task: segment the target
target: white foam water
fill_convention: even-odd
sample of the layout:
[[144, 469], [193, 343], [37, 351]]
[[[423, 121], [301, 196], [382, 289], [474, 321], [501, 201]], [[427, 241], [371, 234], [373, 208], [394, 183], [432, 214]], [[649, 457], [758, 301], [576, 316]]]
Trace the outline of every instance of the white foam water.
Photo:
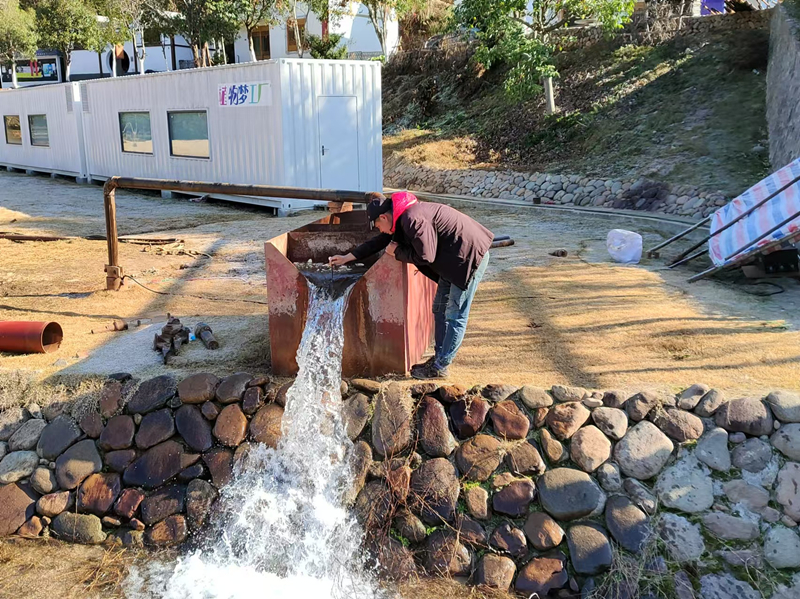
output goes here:
[[382, 596], [361, 557], [362, 530], [343, 504], [343, 496], [351, 478], [346, 456], [351, 446], [342, 422], [340, 385], [343, 342], [343, 317], [349, 292], [332, 299], [326, 290], [309, 284], [310, 296], [307, 321], [297, 356], [299, 373], [288, 393], [282, 427], [283, 435], [276, 451], [262, 445], [254, 446], [236, 466], [232, 482], [222, 489], [210, 528], [199, 549], [169, 565], [151, 564], [146, 571], [134, 570], [126, 583], [131, 598], [158, 597], [165, 599], [304, 599], [377, 598]]

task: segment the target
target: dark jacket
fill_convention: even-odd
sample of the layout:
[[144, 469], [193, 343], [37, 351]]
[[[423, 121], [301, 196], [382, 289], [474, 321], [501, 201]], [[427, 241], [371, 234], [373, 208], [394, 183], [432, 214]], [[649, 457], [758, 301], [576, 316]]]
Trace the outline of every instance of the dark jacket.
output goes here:
[[439, 277], [465, 290], [472, 275], [491, 246], [493, 239], [493, 233], [473, 219], [449, 206], [435, 203], [419, 202], [408, 207], [397, 220], [393, 234], [380, 234], [357, 247], [351, 252], [359, 261], [386, 248], [392, 240], [398, 244], [394, 257], [400, 261], [414, 264], [422, 273], [436, 281]]

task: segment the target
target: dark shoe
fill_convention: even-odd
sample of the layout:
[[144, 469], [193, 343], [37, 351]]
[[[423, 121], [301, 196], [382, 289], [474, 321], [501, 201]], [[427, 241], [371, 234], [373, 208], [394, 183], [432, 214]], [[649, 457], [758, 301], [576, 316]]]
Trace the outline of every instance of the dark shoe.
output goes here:
[[438, 379], [443, 379], [447, 378], [449, 373], [447, 368], [441, 369], [438, 368], [432, 363], [428, 365], [422, 365], [418, 368], [412, 369], [411, 373], [412, 377], [419, 380]]
[[436, 356], [435, 354], [430, 357], [423, 363], [416, 364], [411, 367], [411, 371], [413, 372], [422, 368], [425, 368], [433, 365]]

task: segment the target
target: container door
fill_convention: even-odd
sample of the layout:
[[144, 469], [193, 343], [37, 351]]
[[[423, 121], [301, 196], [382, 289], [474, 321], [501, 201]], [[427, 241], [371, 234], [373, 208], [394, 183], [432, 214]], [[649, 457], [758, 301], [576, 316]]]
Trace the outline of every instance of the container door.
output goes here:
[[358, 119], [357, 97], [353, 96], [319, 96], [318, 101], [319, 139], [320, 143], [321, 187], [326, 189], [359, 190]]

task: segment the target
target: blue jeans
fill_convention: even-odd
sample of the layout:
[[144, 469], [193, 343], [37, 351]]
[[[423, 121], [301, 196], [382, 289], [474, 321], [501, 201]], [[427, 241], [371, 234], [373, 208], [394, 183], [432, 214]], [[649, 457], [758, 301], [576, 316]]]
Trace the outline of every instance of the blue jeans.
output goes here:
[[435, 354], [434, 367], [441, 370], [447, 367], [454, 359], [462, 343], [466, 331], [471, 304], [480, 282], [489, 263], [489, 252], [483, 256], [480, 264], [468, 282], [467, 289], [463, 290], [443, 279], [439, 280], [437, 291], [433, 303], [433, 309], [435, 328]]

